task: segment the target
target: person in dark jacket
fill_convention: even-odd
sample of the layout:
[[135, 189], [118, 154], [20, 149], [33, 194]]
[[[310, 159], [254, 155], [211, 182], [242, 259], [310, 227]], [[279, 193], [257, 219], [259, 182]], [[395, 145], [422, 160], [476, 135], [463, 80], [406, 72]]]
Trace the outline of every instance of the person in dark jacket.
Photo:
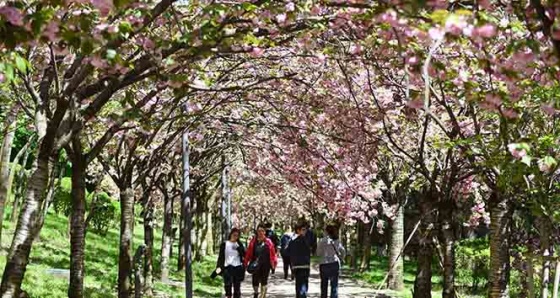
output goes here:
[[292, 271], [295, 276], [296, 298], [307, 298], [308, 287], [310, 272], [311, 253], [311, 249], [305, 236], [307, 229], [305, 223], [298, 223], [295, 228], [296, 237], [289, 243], [287, 251], [291, 262]]
[[[244, 259], [244, 263], [245, 267], [250, 266], [252, 262], [256, 262], [257, 267], [254, 273], [252, 273], [252, 283], [254, 291], [254, 298], [266, 298], [267, 290], [268, 278], [271, 270], [277, 267], [277, 257], [274, 245], [271, 240], [265, 236], [266, 229], [264, 225], [259, 225], [256, 232], [256, 236], [251, 240]], [[259, 294], [259, 285], [260, 287], [260, 297]]]
[[[272, 228], [272, 224], [270, 223], [266, 223], [265, 226], [266, 229], [265, 234], [267, 238], [271, 240], [274, 245], [276, 255], [277, 254], [278, 254], [279, 239], [275, 232]], [[271, 270], [271, 274], [274, 274], [275, 272], [275, 268], [272, 268]]]
[[227, 298], [241, 298], [241, 283], [244, 279], [245, 274], [244, 263], [245, 249], [240, 240], [240, 230], [234, 227], [229, 234], [228, 240], [220, 245], [219, 254], [215, 273], [223, 276], [225, 293]]
[[[280, 251], [281, 257], [282, 255], [284, 274], [284, 279], [288, 279], [288, 273], [290, 269], [291, 264], [289, 256], [287, 252], [287, 247], [288, 249], [289, 244], [295, 236], [295, 234], [291, 232], [291, 229], [288, 231], [281, 237], [280, 242], [281, 247]], [[293, 272], [292, 271], [291, 278], [293, 281], [294, 277]]]
[[310, 246], [312, 256], [313, 255], [315, 255], [317, 250], [317, 238], [313, 230], [310, 226], [308, 222], [305, 222], [305, 227], [307, 231], [305, 235], [306, 241], [307, 241], [309, 246]]

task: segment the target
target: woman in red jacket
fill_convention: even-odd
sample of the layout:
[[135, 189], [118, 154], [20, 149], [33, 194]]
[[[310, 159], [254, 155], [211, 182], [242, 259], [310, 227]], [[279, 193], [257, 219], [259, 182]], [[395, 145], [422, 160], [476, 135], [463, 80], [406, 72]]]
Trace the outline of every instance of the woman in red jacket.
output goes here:
[[[252, 283], [254, 291], [254, 298], [262, 298], [266, 298], [268, 278], [271, 270], [276, 268], [277, 262], [277, 258], [274, 245], [271, 240], [266, 237], [266, 230], [265, 226], [261, 224], [257, 229], [256, 236], [251, 241], [246, 252], [244, 263], [245, 267], [249, 270], [255, 270], [252, 273]], [[259, 296], [259, 285], [260, 287], [260, 297]], [[253, 264], [257, 266], [252, 266]]]

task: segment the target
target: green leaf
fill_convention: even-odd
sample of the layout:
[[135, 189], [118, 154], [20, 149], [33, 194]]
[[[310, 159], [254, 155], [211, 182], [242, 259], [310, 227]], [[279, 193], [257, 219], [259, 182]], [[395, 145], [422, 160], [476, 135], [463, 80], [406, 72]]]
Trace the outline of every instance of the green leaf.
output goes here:
[[532, 157], [527, 155], [522, 157], [521, 162], [527, 165], [527, 166], [531, 166]]
[[552, 167], [556, 166], [557, 162], [553, 157], [549, 156], [545, 156], [543, 159], [544, 164], [545, 164], [550, 167]]
[[27, 64], [25, 59], [18, 55], [17, 57], [16, 55], [15, 62], [16, 68], [21, 72], [25, 74], [27, 71]]
[[108, 49], [106, 53], [106, 58], [110, 60], [112, 60], [117, 56], [117, 52], [116, 51], [112, 49]]

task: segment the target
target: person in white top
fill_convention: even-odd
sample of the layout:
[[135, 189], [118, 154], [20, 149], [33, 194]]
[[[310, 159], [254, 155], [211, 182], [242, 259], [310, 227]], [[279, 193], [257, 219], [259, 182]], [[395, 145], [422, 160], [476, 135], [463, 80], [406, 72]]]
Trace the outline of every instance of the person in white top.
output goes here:
[[235, 228], [231, 230], [228, 240], [221, 244], [219, 254], [218, 260], [215, 272], [216, 275], [222, 275], [224, 281], [225, 295], [229, 298], [241, 298], [241, 283], [244, 279], [245, 273], [245, 269], [243, 265], [243, 258], [245, 254], [245, 248], [239, 239], [240, 237], [240, 233], [239, 229]]

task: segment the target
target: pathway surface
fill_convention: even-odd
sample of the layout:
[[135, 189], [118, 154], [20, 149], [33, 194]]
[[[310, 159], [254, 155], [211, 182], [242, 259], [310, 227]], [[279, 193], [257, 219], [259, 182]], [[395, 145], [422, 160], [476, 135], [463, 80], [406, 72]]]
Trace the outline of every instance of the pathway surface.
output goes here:
[[[339, 281], [339, 298], [389, 298], [392, 296], [388, 296], [381, 292], [375, 291], [372, 286], [366, 286], [351, 279], [343, 276]], [[293, 281], [283, 279], [282, 260], [279, 257], [279, 263], [276, 271], [274, 275], [270, 277], [269, 281], [267, 298], [295, 298], [295, 282]], [[311, 270], [311, 275], [309, 281], [309, 288], [308, 298], [316, 298], [320, 297], [320, 279], [318, 270], [315, 268]], [[247, 275], [242, 287], [243, 298], [251, 298], [253, 291], [251, 283], [251, 276]]]

